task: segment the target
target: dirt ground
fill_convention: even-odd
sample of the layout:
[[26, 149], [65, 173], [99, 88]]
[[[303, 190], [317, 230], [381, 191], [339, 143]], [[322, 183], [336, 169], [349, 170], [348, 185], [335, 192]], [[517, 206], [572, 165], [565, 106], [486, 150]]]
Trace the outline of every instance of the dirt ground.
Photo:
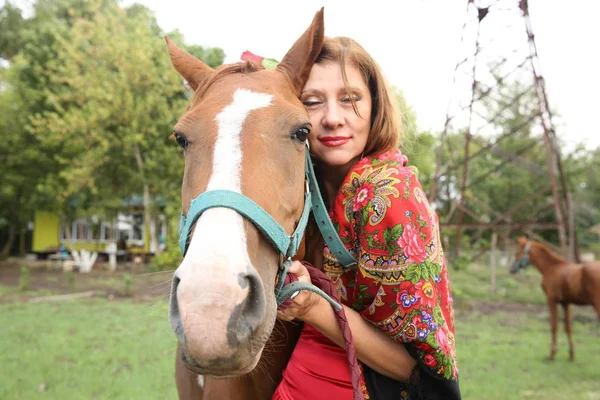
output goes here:
[[[60, 264], [43, 261], [19, 260], [0, 261], [0, 303], [26, 301], [35, 297], [94, 291], [96, 297], [108, 297], [112, 299], [130, 298], [141, 301], [152, 300], [168, 296], [173, 271], [167, 271], [151, 273], [147, 272], [147, 265], [136, 265], [132, 263], [120, 263], [114, 272], [109, 271], [107, 263], [96, 263], [91, 272], [87, 273], [80, 273], [76, 271], [72, 273], [65, 273], [60, 268]], [[20, 290], [21, 272], [21, 266], [29, 268], [29, 283], [26, 290]], [[126, 283], [130, 278], [130, 284]]]
[[[82, 274], [76, 271], [71, 274], [63, 272], [57, 263], [52, 264], [47, 261], [36, 261], [16, 259], [0, 262], [0, 303], [23, 302], [50, 296], [94, 291], [93, 297], [101, 297], [116, 300], [132, 299], [136, 301], [150, 301], [169, 297], [172, 271], [148, 272], [148, 265], [128, 263], [120, 263], [114, 272], [109, 271], [108, 264], [97, 262], [91, 272]], [[542, 304], [511, 303], [481, 300], [469, 300], [456, 305], [458, 314], [474, 312], [488, 314], [503, 312], [509, 315], [523, 313], [544, 319], [548, 319], [548, 311], [546, 306]], [[591, 307], [574, 307], [573, 312], [573, 319], [581, 323], [595, 323], [597, 318]], [[21, 266], [26, 266], [30, 272], [29, 282], [27, 290], [20, 290]], [[127, 288], [126, 275], [130, 275], [131, 283]]]

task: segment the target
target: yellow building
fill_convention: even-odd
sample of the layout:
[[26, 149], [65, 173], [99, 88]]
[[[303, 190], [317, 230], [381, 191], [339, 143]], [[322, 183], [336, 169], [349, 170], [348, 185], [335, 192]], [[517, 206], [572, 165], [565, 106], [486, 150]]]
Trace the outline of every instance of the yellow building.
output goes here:
[[[37, 211], [34, 218], [32, 252], [42, 255], [56, 252], [62, 243], [68, 248], [85, 249], [90, 251], [103, 252], [110, 243], [126, 243], [128, 253], [155, 253], [156, 249], [151, 248], [147, 226], [144, 226], [143, 212], [120, 213], [114, 218], [108, 220], [92, 217], [80, 218], [70, 223], [61, 222], [60, 218], [57, 214], [46, 211]], [[162, 215], [154, 222], [159, 245], [163, 245], [166, 237], [166, 226], [165, 219]]]

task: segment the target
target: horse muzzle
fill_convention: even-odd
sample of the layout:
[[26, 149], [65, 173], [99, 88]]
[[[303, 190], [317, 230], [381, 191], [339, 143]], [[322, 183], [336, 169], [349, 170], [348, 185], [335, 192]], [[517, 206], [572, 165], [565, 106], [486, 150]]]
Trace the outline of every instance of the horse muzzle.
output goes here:
[[223, 274], [223, 270], [206, 266], [187, 267], [184, 262], [174, 274], [171, 291], [169, 317], [171, 326], [182, 346], [182, 359], [189, 368], [199, 373], [218, 376], [243, 374], [254, 368], [266, 340], [273, 326], [264, 326], [270, 321], [266, 317], [266, 302], [264, 289], [260, 278], [254, 268], [248, 266], [245, 273], [231, 274]]

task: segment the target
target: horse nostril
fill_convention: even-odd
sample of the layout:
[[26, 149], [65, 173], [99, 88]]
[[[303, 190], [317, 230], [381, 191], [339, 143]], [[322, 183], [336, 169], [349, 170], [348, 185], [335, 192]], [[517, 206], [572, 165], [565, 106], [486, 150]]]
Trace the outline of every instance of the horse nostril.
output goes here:
[[230, 326], [233, 322], [235, 326], [236, 339], [230, 338], [230, 343], [233, 342], [243, 341], [253, 333], [263, 321], [266, 308], [266, 302], [262, 283], [256, 271], [252, 270], [246, 273], [242, 273], [238, 275], [238, 284], [243, 289], [248, 288], [248, 294], [245, 300], [233, 312], [230, 319]]
[[180, 280], [174, 273], [171, 289], [170, 295], [169, 310], [169, 320], [171, 327], [174, 332], [180, 343], [184, 343], [184, 334], [183, 325], [181, 320], [180, 313], [177, 296], [177, 290]]

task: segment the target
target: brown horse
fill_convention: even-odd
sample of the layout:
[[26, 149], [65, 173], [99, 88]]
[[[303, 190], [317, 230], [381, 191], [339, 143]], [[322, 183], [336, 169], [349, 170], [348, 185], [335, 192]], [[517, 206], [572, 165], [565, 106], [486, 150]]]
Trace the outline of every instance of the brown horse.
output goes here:
[[600, 262], [585, 264], [579, 264], [571, 263], [553, 252], [545, 245], [520, 237], [518, 240], [519, 246], [510, 272], [514, 274], [531, 263], [542, 273], [542, 288], [546, 296], [550, 314], [551, 337], [550, 360], [554, 360], [557, 349], [556, 342], [556, 334], [558, 321], [557, 312], [557, 305], [561, 304], [564, 311], [564, 325], [569, 341], [569, 360], [574, 361], [574, 347], [571, 330], [570, 304], [581, 305], [593, 305], [600, 321]]
[[[189, 107], [174, 128], [174, 137], [184, 150], [185, 166], [182, 187], [182, 213], [189, 216], [192, 200], [207, 191], [226, 191], [239, 193], [261, 207], [289, 234], [294, 230], [303, 211], [305, 187], [305, 145], [311, 122], [299, 96], [313, 64], [322, 47], [324, 31], [322, 8], [309, 27], [290, 49], [276, 68], [268, 69], [250, 62], [221, 66], [215, 71], [166, 40], [173, 65], [195, 92]], [[195, 223], [192, 233], [183, 246], [187, 251], [174, 276], [170, 299], [170, 323], [178, 338], [176, 362], [176, 378], [180, 399], [270, 399], [277, 385], [299, 334], [299, 326], [276, 321], [275, 281], [282, 257], [265, 236], [264, 232], [239, 213], [229, 208], [216, 207], [203, 211]], [[202, 390], [197, 380], [204, 377]]]

